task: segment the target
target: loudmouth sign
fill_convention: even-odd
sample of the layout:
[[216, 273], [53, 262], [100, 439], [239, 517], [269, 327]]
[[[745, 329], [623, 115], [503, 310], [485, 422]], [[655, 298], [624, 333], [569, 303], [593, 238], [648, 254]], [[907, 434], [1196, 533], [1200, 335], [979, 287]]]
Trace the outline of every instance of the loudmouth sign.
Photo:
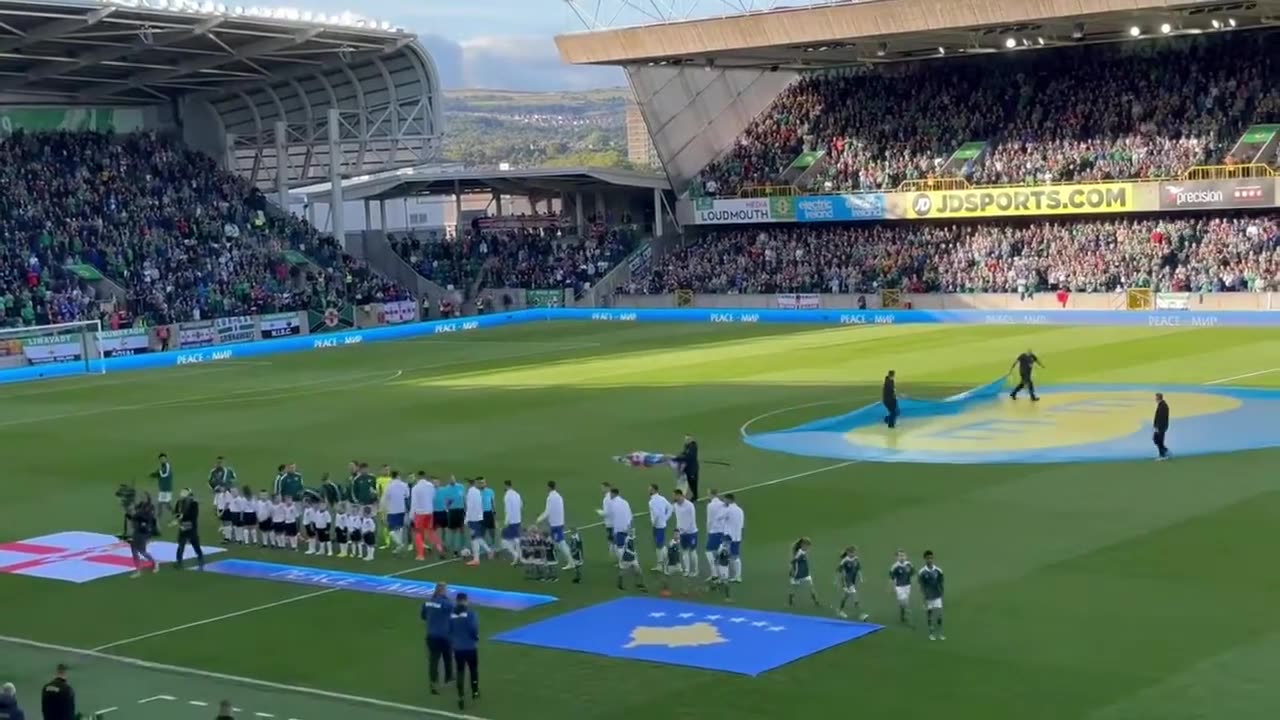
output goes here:
[[769, 198], [729, 199], [719, 199], [699, 198], [694, 202], [695, 224], [739, 224], [766, 223], [773, 220]]
[[1176, 183], [1162, 183], [1159, 192], [1159, 205], [1161, 210], [1218, 209], [1269, 207], [1275, 203], [1275, 178], [1250, 178], [1248, 179], [1189, 181]]

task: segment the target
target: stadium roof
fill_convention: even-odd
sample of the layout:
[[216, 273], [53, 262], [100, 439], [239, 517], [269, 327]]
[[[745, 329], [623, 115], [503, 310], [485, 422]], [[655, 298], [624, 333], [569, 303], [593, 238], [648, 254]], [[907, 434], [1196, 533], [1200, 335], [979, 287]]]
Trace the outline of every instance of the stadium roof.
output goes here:
[[[555, 38], [562, 58], [569, 63], [616, 65], [684, 65], [800, 71], [852, 65], [1034, 48], [1082, 42], [1107, 42], [1131, 39], [1134, 26], [1142, 37], [1174, 34], [1280, 25], [1280, 0], [1000, 0], [814, 0], [803, 7], [787, 7], [712, 18], [688, 19], [666, 16], [654, 24], [563, 34]], [[631, 0], [613, 0], [627, 7]]]
[[[326, 178], [330, 110], [337, 110], [343, 175], [428, 161], [441, 128], [440, 86], [435, 65], [415, 36], [391, 25], [344, 14], [331, 16], [299, 10], [233, 6], [189, 0], [0, 0], [0, 102], [8, 105], [169, 106], [179, 100], [181, 121], [201, 126], [201, 132], [231, 138], [234, 168], [258, 181], [274, 180], [274, 168], [283, 167], [289, 185]], [[274, 155], [280, 145], [286, 154], [278, 164]]]
[[[458, 191], [463, 193], [496, 192], [508, 195], [523, 195], [533, 191], [548, 193], [595, 192], [619, 187], [650, 190], [670, 190], [670, 183], [661, 176], [626, 170], [583, 168], [550, 168], [515, 170], [445, 170], [430, 168], [396, 172], [379, 177], [355, 178], [342, 183], [344, 201], [364, 200], [379, 201], [426, 195], [451, 195]], [[293, 191], [295, 195], [304, 196], [309, 203], [329, 203], [330, 184], [324, 183]]]

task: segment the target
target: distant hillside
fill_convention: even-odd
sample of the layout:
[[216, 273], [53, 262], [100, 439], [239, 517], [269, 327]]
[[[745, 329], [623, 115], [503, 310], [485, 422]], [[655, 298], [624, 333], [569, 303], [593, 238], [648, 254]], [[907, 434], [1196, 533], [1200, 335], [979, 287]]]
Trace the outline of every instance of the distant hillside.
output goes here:
[[591, 165], [609, 167], [627, 167], [625, 137], [625, 104], [628, 92], [624, 87], [580, 92], [528, 92], [476, 89], [445, 91], [445, 112], [446, 134], [444, 151], [445, 159], [475, 165], [494, 165], [505, 162], [515, 167]]

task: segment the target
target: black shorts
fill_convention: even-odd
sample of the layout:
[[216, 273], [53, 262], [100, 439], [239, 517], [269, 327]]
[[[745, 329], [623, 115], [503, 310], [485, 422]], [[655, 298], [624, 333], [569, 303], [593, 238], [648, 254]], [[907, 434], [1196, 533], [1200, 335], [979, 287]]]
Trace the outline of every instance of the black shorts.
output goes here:
[[465, 511], [461, 509], [452, 509], [448, 511], [448, 529], [453, 530], [461, 530], [465, 525]]
[[496, 530], [496, 522], [495, 513], [492, 511], [485, 511], [482, 518], [483, 528], [486, 530]]
[[346, 543], [348, 540], [348, 534], [347, 530], [343, 528], [335, 529], [335, 538], [338, 543]]
[[259, 520], [258, 525], [259, 530], [263, 532], [271, 532], [273, 528], [272, 522], [269, 518], [265, 520]]
[[317, 528], [316, 533], [320, 542], [329, 542], [330, 538], [330, 531], [327, 527], [325, 528]]
[[241, 512], [234, 514], [233, 520], [236, 527], [246, 527], [252, 525], [256, 522], [256, 515], [251, 518], [249, 513]]
[[224, 524], [230, 524], [234, 522], [234, 513], [228, 509], [223, 509], [219, 514], [220, 521]]
[[447, 511], [441, 510], [439, 511], [433, 511], [432, 515], [433, 519], [433, 525], [434, 529], [441, 530], [448, 528], [448, 515]]
[[296, 521], [292, 522], [286, 522], [284, 525], [284, 532], [287, 537], [296, 537], [298, 534], [298, 526]]
[[375, 546], [377, 541], [376, 532], [364, 532], [363, 535], [363, 540], [365, 545], [370, 546]]
[[312, 538], [316, 537], [316, 527], [312, 524], [307, 524], [304, 529], [305, 536], [308, 538]]

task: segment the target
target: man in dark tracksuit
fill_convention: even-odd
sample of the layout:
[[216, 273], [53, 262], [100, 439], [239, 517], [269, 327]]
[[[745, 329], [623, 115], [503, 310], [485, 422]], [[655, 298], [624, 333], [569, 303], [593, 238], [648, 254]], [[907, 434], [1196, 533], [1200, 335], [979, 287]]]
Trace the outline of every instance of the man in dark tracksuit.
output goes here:
[[432, 596], [421, 608], [421, 618], [426, 623], [427, 635], [426, 641], [428, 653], [430, 690], [433, 695], [439, 694], [438, 686], [440, 678], [439, 666], [442, 661], [444, 665], [444, 683], [453, 681], [453, 654], [450, 642], [451, 618], [455, 606], [448, 596], [446, 583], [438, 583]]
[[478, 658], [477, 646], [479, 637], [477, 616], [468, 606], [466, 593], [459, 592], [457, 596], [451, 616], [450, 633], [450, 642], [454, 653], [456, 665], [456, 684], [458, 695], [458, 706], [460, 710], [465, 709], [465, 676], [469, 674], [471, 699], [476, 701], [479, 697]]
[[1169, 451], [1165, 444], [1165, 437], [1169, 427], [1170, 417], [1168, 405], [1162, 393], [1156, 393], [1156, 408], [1153, 421], [1153, 441], [1158, 451], [1158, 459], [1163, 460], [1169, 458]]
[[896, 388], [895, 371], [890, 370], [884, 379], [882, 389], [882, 403], [887, 411], [883, 422], [890, 428], [895, 428], [897, 419], [899, 416], [899, 408], [896, 393]]
[[44, 685], [42, 692], [41, 706], [44, 720], [75, 720], [78, 716], [76, 709], [75, 694], [66, 677], [68, 668], [60, 663], [56, 669], [56, 677]]
[[699, 466], [698, 453], [698, 444], [691, 435], [686, 435], [682, 452], [674, 459], [681, 463], [690, 494], [690, 499], [696, 502], [698, 498]]
[[204, 554], [200, 543], [198, 523], [199, 519], [199, 503], [189, 489], [184, 489], [181, 494], [175, 510], [179, 525], [178, 540], [175, 561], [175, 569], [182, 569], [184, 556], [187, 545], [191, 546], [196, 556], [199, 569], [204, 570]]

